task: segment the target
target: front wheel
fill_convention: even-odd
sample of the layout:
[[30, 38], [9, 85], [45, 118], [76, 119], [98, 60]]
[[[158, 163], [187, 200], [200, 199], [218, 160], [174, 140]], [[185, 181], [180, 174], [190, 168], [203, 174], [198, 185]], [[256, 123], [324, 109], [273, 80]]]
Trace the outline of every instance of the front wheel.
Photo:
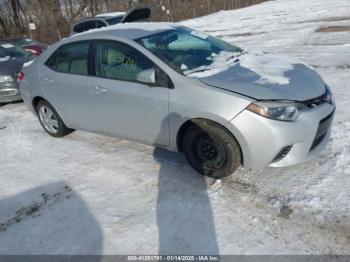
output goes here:
[[43, 100], [41, 100], [37, 105], [36, 109], [37, 111], [39, 120], [42, 126], [46, 132], [50, 135], [54, 137], [62, 137], [72, 132], [73, 130], [66, 127], [64, 123], [56, 111], [47, 101]]
[[228, 131], [216, 124], [205, 120], [198, 120], [186, 130], [182, 142], [182, 148], [190, 164], [200, 173], [209, 177], [217, 178], [221, 178], [229, 176], [241, 165], [241, 152], [238, 143]]

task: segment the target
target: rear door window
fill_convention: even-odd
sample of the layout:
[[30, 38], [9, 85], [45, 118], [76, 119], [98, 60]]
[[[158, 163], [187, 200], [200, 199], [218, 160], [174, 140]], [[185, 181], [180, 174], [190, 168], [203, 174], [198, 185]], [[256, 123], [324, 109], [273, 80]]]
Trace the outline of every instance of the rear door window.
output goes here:
[[46, 65], [53, 70], [58, 72], [65, 73], [83, 75], [88, 75], [88, 63], [89, 45], [90, 45], [89, 41], [83, 41], [85, 42], [80, 42], [68, 44], [61, 47], [57, 49], [51, 57], [47, 60]]

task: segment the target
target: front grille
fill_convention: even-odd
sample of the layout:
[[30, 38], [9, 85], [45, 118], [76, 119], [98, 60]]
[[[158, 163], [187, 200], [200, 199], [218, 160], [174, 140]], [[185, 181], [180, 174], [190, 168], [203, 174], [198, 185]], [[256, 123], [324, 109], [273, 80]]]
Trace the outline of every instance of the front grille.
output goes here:
[[320, 121], [318, 129], [314, 140], [311, 146], [310, 151], [311, 151], [317, 147], [324, 139], [325, 138], [330, 127], [333, 119], [334, 113], [335, 111], [332, 112], [332, 113], [325, 118]]
[[276, 156], [273, 160], [272, 162], [276, 162], [282, 159], [287, 156], [293, 146], [294, 145], [291, 145], [287, 146], [283, 148], [282, 149]]

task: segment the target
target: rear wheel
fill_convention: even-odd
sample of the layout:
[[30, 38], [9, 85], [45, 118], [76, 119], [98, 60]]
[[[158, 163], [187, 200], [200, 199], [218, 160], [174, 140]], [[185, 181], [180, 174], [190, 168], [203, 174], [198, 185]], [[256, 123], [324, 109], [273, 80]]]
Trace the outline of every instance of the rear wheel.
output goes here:
[[37, 111], [39, 120], [42, 126], [46, 132], [50, 135], [54, 137], [62, 137], [72, 132], [73, 130], [66, 127], [62, 120], [56, 111], [47, 101], [43, 100], [41, 100], [37, 105], [36, 109]]
[[216, 124], [206, 120], [199, 120], [189, 127], [185, 132], [182, 142], [182, 148], [190, 164], [200, 173], [207, 176], [215, 178], [221, 178], [229, 176], [241, 165], [241, 155], [240, 148], [237, 142], [227, 130]]

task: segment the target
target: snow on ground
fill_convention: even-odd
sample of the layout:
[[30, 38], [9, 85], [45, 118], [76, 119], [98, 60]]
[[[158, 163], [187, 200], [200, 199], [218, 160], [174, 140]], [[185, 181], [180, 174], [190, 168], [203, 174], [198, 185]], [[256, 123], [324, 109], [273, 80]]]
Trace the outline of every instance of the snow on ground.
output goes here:
[[0, 108], [0, 211], [0, 254], [157, 254], [215, 253], [226, 254], [350, 254], [350, 107], [348, 103], [350, 96], [350, 31], [344, 31], [350, 24], [350, 2], [346, 0], [327, 1], [280, 0], [268, 2], [241, 10], [220, 12], [209, 16], [183, 22], [184, 24], [217, 36], [243, 47], [265, 51], [278, 55], [288, 55], [312, 65], [333, 89], [338, 108], [333, 128], [332, 140], [317, 160], [293, 167], [253, 171], [241, 169], [233, 176], [211, 186], [213, 181], [196, 174], [181, 155], [113, 138], [78, 131], [62, 139], [54, 139], [45, 134], [37, 120], [22, 104], [10, 104]]

